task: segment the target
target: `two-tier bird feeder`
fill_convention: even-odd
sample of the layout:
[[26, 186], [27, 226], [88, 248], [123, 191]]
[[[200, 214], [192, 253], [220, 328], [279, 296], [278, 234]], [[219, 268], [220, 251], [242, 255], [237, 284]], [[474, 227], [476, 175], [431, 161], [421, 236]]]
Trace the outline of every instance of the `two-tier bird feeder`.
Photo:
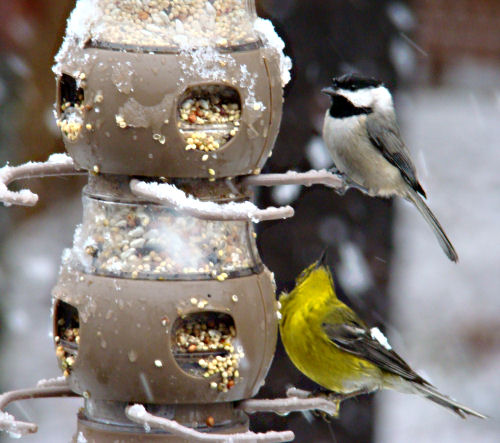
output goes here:
[[[69, 156], [56, 154], [45, 163], [0, 169], [0, 197], [4, 202], [29, 205], [36, 203], [36, 196], [27, 190], [15, 194], [6, 188], [9, 181], [28, 177], [80, 173], [88, 174], [88, 182], [83, 191], [83, 220], [75, 233], [73, 246], [64, 253], [60, 277], [53, 291], [53, 329], [55, 352], [65, 379], [0, 398], [0, 409], [10, 401], [34, 396], [77, 395], [84, 397], [84, 407], [79, 413], [75, 441], [104, 442], [217, 440], [223, 433], [238, 441], [287, 441], [294, 437], [290, 432], [259, 434], [248, 433], [248, 412], [332, 407], [325, 402], [293, 397], [280, 406], [279, 399], [253, 403], [251, 399], [263, 384], [273, 358], [277, 337], [277, 307], [273, 276], [262, 263], [257, 250], [253, 222], [293, 216], [292, 207], [258, 209], [251, 201], [251, 186], [282, 183], [323, 184], [338, 188], [342, 181], [328, 173], [314, 171], [304, 174], [259, 175], [274, 146], [281, 118], [283, 85], [288, 81], [290, 62], [282, 53], [283, 45], [269, 21], [257, 18], [253, 0], [80, 0], [68, 21], [67, 33], [54, 68], [57, 83], [56, 118]], [[0, 424], [12, 432], [34, 432], [33, 424], [18, 422], [3, 412]]]

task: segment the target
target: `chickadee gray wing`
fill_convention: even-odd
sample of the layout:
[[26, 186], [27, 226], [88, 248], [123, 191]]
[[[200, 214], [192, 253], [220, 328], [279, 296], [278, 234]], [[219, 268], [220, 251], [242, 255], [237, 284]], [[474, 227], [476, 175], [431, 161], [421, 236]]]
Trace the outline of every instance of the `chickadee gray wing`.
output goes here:
[[398, 168], [404, 179], [415, 191], [426, 197], [425, 191], [420, 184], [416, 176], [416, 169], [411, 159], [410, 154], [400, 135], [399, 129], [394, 116], [382, 118], [379, 113], [375, 114], [373, 113], [366, 116], [366, 127], [369, 138], [371, 142], [391, 164]]

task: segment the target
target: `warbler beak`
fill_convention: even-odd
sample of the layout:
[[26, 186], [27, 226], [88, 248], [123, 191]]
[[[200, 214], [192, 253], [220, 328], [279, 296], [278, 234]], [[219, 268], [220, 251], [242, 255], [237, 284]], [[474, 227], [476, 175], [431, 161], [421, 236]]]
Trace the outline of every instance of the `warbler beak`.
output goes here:
[[322, 253], [316, 264], [316, 268], [323, 266], [323, 267], [327, 267], [327, 256], [328, 248], [325, 248]]

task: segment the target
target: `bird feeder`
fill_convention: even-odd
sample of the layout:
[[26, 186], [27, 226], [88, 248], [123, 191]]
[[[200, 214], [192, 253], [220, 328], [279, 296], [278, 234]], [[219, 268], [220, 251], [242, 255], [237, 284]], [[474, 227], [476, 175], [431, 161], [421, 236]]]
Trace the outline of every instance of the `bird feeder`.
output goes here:
[[[277, 337], [277, 308], [273, 275], [260, 261], [252, 222], [293, 216], [291, 207], [259, 209], [251, 203], [251, 186], [282, 183], [323, 184], [338, 187], [341, 181], [329, 173], [259, 175], [277, 136], [282, 106], [282, 89], [289, 72], [271, 23], [257, 18], [253, 0], [185, 0], [142, 1], [80, 0], [68, 21], [67, 34], [54, 66], [57, 84], [56, 119], [69, 156], [53, 155], [47, 163], [0, 169], [0, 198], [9, 203], [34, 204], [37, 198], [28, 191], [8, 192], [6, 185], [17, 178], [78, 173], [87, 173], [89, 180], [83, 192], [83, 220], [75, 233], [73, 248], [65, 252], [59, 279], [53, 291], [53, 328], [55, 352], [64, 377], [63, 387], [45, 386], [47, 394], [81, 395], [85, 406], [79, 413], [76, 438], [91, 442], [122, 441], [191, 441], [187, 429], [199, 435], [221, 434], [248, 435], [248, 418], [239, 402], [252, 398], [263, 384], [273, 358]], [[150, 430], [131, 409], [131, 404], [143, 404], [143, 412], [178, 425], [188, 434], [176, 434], [174, 428]], [[265, 441], [288, 441], [292, 433], [269, 433]]]

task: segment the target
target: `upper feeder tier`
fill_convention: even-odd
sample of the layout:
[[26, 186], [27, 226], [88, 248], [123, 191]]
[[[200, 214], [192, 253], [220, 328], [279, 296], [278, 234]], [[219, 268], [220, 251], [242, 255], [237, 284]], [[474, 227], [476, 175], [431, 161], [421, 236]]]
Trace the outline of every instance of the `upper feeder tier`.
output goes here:
[[278, 132], [282, 109], [282, 88], [289, 80], [290, 59], [283, 54], [284, 43], [276, 34], [270, 21], [256, 17], [253, 0], [185, 0], [143, 1], [79, 0], [69, 20], [65, 40], [57, 56], [54, 68], [58, 84], [56, 114], [66, 148], [79, 168], [110, 174], [217, 179], [259, 172], [272, 150]]
[[133, 48], [138, 46], [152, 50], [175, 51], [181, 48], [208, 46], [233, 49], [240, 47], [256, 46], [259, 39], [252, 26], [256, 18], [254, 0], [80, 0], [74, 13], [75, 21], [83, 24], [88, 27], [89, 36], [93, 45], [120, 49]]

